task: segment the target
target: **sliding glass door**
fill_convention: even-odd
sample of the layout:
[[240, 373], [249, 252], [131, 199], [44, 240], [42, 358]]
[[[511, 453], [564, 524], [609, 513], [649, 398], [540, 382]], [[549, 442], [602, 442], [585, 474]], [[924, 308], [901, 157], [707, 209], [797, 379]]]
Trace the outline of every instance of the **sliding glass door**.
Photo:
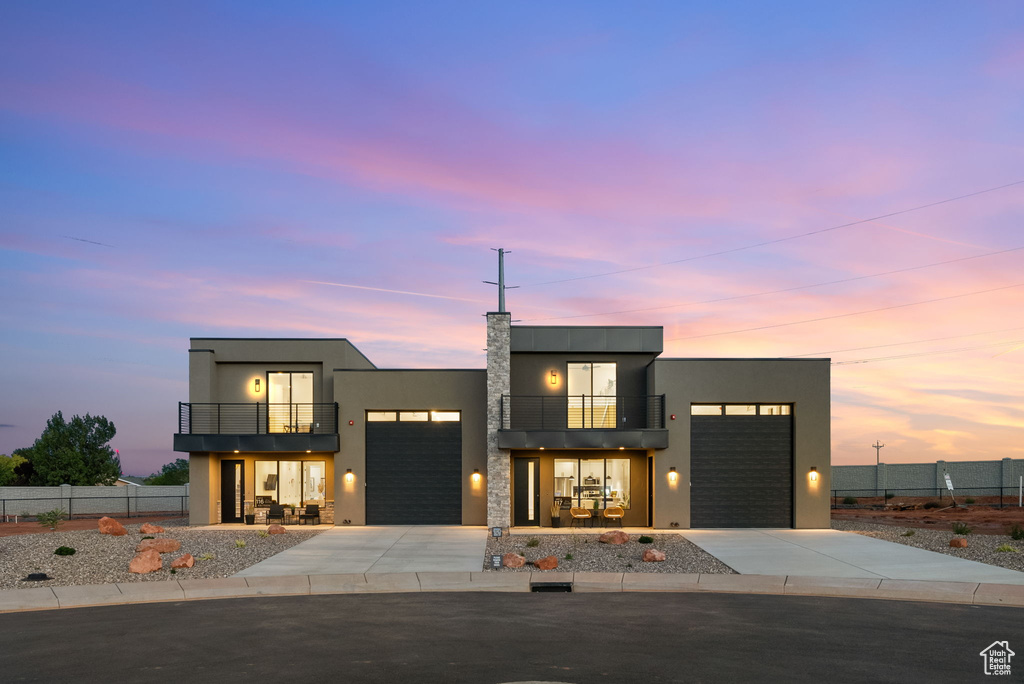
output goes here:
[[275, 433], [304, 432], [312, 432], [313, 420], [313, 372], [269, 372], [267, 376], [268, 398], [268, 432]]
[[597, 428], [614, 429], [616, 425], [616, 398], [617, 368], [615, 363], [569, 363], [567, 377], [568, 411], [568, 428]]

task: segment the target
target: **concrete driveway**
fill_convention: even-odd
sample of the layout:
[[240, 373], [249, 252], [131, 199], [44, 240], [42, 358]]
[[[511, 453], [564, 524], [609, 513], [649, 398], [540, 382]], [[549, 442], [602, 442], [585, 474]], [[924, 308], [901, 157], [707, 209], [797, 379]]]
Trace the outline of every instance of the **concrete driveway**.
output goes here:
[[742, 574], [895, 579], [1024, 584], [1024, 573], [848, 532], [833, 530], [753, 529], [731, 530], [687, 530], [682, 532], [684, 537]]
[[351, 573], [368, 573], [454, 571], [478, 572], [482, 570], [487, 531], [485, 527], [453, 526], [378, 526], [340, 527], [330, 529], [236, 574], [241, 577]]

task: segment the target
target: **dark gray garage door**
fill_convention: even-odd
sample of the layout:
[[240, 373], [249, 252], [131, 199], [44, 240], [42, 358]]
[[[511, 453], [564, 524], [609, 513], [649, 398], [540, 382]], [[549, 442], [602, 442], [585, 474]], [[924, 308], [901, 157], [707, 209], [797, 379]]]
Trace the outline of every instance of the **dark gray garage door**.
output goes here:
[[366, 521], [371, 525], [416, 524], [461, 524], [461, 422], [367, 422], [366, 427]]
[[715, 416], [693, 415], [691, 419], [691, 528], [767, 527], [792, 527], [792, 416], [761, 415], [747, 416]]

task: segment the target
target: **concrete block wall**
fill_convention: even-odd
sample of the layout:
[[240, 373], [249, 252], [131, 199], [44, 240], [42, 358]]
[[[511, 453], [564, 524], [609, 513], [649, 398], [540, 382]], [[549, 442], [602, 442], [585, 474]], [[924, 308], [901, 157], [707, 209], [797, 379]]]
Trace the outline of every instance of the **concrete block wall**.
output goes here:
[[962, 490], [965, 496], [996, 496], [1000, 494], [1000, 486], [1005, 497], [1015, 492], [1024, 473], [1024, 459], [1006, 459], [986, 461], [939, 461], [935, 463], [913, 464], [881, 464], [877, 467], [868, 465], [832, 466], [832, 489], [839, 495], [865, 496], [870, 494], [866, 490], [886, 490], [897, 494], [926, 496], [938, 490], [946, 491], [944, 472], [949, 474], [956, 492]]
[[125, 486], [78, 486], [62, 485], [49, 487], [0, 487], [0, 516], [28, 515], [32, 516], [58, 508], [73, 515], [104, 515], [121, 516], [155, 512], [181, 511], [184, 496], [184, 512], [188, 512], [189, 485], [175, 486]]

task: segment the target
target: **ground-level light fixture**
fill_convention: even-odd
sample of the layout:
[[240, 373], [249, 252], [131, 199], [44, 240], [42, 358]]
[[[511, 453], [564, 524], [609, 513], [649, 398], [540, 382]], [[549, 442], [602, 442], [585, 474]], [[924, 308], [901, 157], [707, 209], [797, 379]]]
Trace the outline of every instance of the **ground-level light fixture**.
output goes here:
[[675, 467], [670, 467], [668, 474], [668, 478], [671, 483], [675, 483], [677, 479], [678, 474]]
[[818, 478], [818, 475], [816, 466], [812, 466], [810, 469], [810, 474], [809, 472], [810, 479], [812, 482], [816, 482]]
[[259, 378], [256, 378], [255, 381], [254, 385], [254, 389], [255, 393], [259, 393], [261, 384]]
[[480, 473], [479, 469], [474, 469], [473, 473], [471, 477], [471, 478], [474, 483], [479, 483], [482, 477]]
[[345, 479], [346, 482], [349, 483], [353, 482], [354, 478], [353, 470], [350, 468], [346, 470]]

